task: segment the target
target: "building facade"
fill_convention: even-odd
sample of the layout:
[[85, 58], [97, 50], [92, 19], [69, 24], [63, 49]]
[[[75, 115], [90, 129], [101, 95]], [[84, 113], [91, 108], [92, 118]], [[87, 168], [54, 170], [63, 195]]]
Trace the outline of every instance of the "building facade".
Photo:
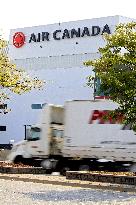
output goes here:
[[10, 139], [16, 142], [24, 139], [26, 127], [37, 122], [42, 106], [47, 103], [58, 104], [63, 104], [67, 100], [84, 100], [93, 99], [94, 89], [86, 87], [87, 76], [93, 74], [92, 69], [83, 65], [85, 61], [98, 58], [100, 55], [97, 48], [105, 46], [105, 42], [102, 36], [103, 32], [113, 33], [117, 24], [133, 21], [133, 19], [120, 16], [109, 16], [111, 17], [94, 18], [94, 19], [75, 21], [71, 22], [57, 23], [49, 25], [36, 26], [32, 27], [20, 28], [11, 30], [9, 40], [9, 56], [19, 68], [25, 69], [32, 77], [36, 76], [46, 81], [45, 86], [40, 90], [33, 90], [32, 92], [21, 95], [12, 94], [10, 99], [7, 103], [7, 107], [12, 108], [11, 112], [5, 115], [1, 115], [0, 136], [0, 144], [9, 143]]

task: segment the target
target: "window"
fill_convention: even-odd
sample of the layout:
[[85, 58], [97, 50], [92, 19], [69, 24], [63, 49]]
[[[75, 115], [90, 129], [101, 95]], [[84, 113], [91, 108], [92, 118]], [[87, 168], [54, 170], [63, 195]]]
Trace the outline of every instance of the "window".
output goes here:
[[122, 131], [123, 130], [132, 130], [132, 128], [131, 124], [126, 124], [128, 125], [123, 125]]
[[32, 104], [31, 107], [33, 109], [42, 109], [42, 104]]
[[0, 126], [0, 131], [6, 131], [6, 126]]
[[94, 86], [95, 87], [94, 91], [94, 95], [96, 99], [100, 99], [104, 97], [105, 98], [109, 98], [109, 90], [108, 90], [104, 92], [101, 91], [101, 82], [100, 78], [96, 77], [95, 79]]
[[7, 104], [0, 104], [0, 109], [7, 109]]
[[97, 77], [95, 80], [95, 95], [98, 96], [104, 96], [104, 93], [101, 92], [100, 89], [101, 82], [99, 78]]
[[37, 127], [31, 127], [30, 131], [29, 129], [29, 133], [27, 139], [27, 140], [31, 141], [35, 141], [40, 139], [41, 129]]
[[52, 136], [55, 137], [59, 138], [63, 138], [64, 133], [63, 132], [65, 131], [62, 130], [52, 129]]
[[31, 107], [33, 109], [41, 109], [47, 104], [45, 103], [43, 104], [32, 104]]

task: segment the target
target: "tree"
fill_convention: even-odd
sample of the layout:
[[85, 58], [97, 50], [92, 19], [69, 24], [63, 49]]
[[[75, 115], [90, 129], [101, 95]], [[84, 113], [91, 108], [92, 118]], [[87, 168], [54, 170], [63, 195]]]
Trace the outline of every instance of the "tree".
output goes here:
[[114, 34], [104, 34], [103, 36], [106, 43], [105, 47], [99, 49], [100, 54], [100, 58], [90, 61], [83, 63], [87, 66], [93, 66], [93, 70], [95, 73], [95, 77], [89, 76], [87, 84], [92, 87], [92, 80], [96, 80], [96, 78], [99, 78], [101, 82], [99, 92], [104, 92], [104, 94], [109, 96], [113, 101], [118, 103], [119, 107], [113, 114], [115, 117], [120, 112], [124, 117], [124, 124], [130, 124], [132, 128], [136, 131], [136, 22], [132, 22], [125, 24], [119, 24], [116, 28]]
[[13, 64], [7, 54], [6, 50], [7, 46], [7, 42], [1, 38], [0, 39], [0, 104], [1, 104], [7, 99], [9, 99], [9, 94], [8, 96], [7, 91], [14, 92], [12, 93], [20, 94], [31, 91], [31, 90], [36, 88], [40, 89], [44, 82], [40, 80], [37, 78], [30, 78], [26, 72], [22, 69], [17, 68], [16, 65]]

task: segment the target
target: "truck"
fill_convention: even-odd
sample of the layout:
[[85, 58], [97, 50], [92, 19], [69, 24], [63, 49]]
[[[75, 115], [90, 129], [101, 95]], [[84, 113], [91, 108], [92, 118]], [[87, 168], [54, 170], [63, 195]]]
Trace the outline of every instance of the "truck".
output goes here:
[[48, 104], [43, 108], [40, 122], [35, 125], [32, 125], [27, 135], [27, 139], [13, 145], [13, 147], [8, 157], [9, 160], [16, 163], [21, 162], [40, 162], [42, 167], [49, 173], [56, 171], [63, 173], [68, 170], [89, 170], [93, 166], [93, 162], [107, 161], [111, 163], [115, 162], [122, 165], [125, 164], [129, 165], [129, 171], [135, 171], [136, 167], [136, 133], [130, 129], [130, 126], [126, 126], [122, 124], [122, 117], [119, 115], [116, 120], [111, 118], [109, 112], [118, 108], [118, 104], [108, 99], [104, 99], [102, 100], [77, 100], [65, 102], [64, 106], [58, 105]]

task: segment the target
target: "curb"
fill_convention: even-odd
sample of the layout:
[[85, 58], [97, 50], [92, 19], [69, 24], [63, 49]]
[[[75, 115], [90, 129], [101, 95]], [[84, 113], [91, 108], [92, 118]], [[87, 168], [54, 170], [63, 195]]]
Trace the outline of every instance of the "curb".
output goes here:
[[[48, 175], [46, 175], [46, 170], [40, 167], [6, 167], [2, 166], [4, 167], [0, 167], [0, 179], [20, 181], [47, 184], [76, 187], [85, 188], [99, 189], [106, 190], [110, 190], [124, 192], [136, 192], [136, 176], [132, 177], [128, 176], [121, 176], [120, 180], [118, 176], [107, 175], [87, 173], [79, 172], [74, 172], [70, 171], [66, 172], [66, 176], [65, 181], [59, 181], [57, 177], [57, 180], [52, 180], [52, 176]], [[121, 179], [123, 181], [127, 183], [123, 183], [119, 183]], [[40, 174], [42, 179], [39, 179]], [[25, 176], [24, 174], [28, 175], [30, 176]], [[127, 178], [126, 179], [126, 180], [123, 179]], [[36, 177], [37, 174], [37, 179]]]
[[0, 167], [0, 173], [15, 174], [44, 174], [47, 172], [41, 167], [10, 167], [10, 166], [8, 167], [4, 166], [6, 167], [2, 166], [4, 167]]
[[113, 184], [130, 185], [136, 186], [136, 176], [119, 175], [108, 174], [104, 173], [105, 174], [86, 172], [79, 172], [73, 171], [69, 171], [67, 172], [66, 173], [66, 179], [79, 180], [95, 182], [109, 183]]
[[[85, 183], [80, 181], [78, 182], [74, 182], [76, 181], [71, 182], [67, 180], [68, 181], [60, 181], [43, 179], [33, 178], [29, 178], [29, 175], [28, 177], [14, 176], [11, 173], [11, 176], [10, 176], [6, 174], [0, 174], [0, 179], [15, 181], [20, 181], [27, 182], [38, 183], [47, 184], [56, 185], [67, 186], [83, 188], [87, 188], [103, 190], [119, 191], [122, 192], [130, 192], [135, 193], [136, 191], [136, 186], [132, 185], [120, 185], [116, 184], [100, 183], [93, 182], [89, 183]], [[43, 174], [42, 176], [44, 176]], [[45, 176], [47, 176], [46, 174]]]

